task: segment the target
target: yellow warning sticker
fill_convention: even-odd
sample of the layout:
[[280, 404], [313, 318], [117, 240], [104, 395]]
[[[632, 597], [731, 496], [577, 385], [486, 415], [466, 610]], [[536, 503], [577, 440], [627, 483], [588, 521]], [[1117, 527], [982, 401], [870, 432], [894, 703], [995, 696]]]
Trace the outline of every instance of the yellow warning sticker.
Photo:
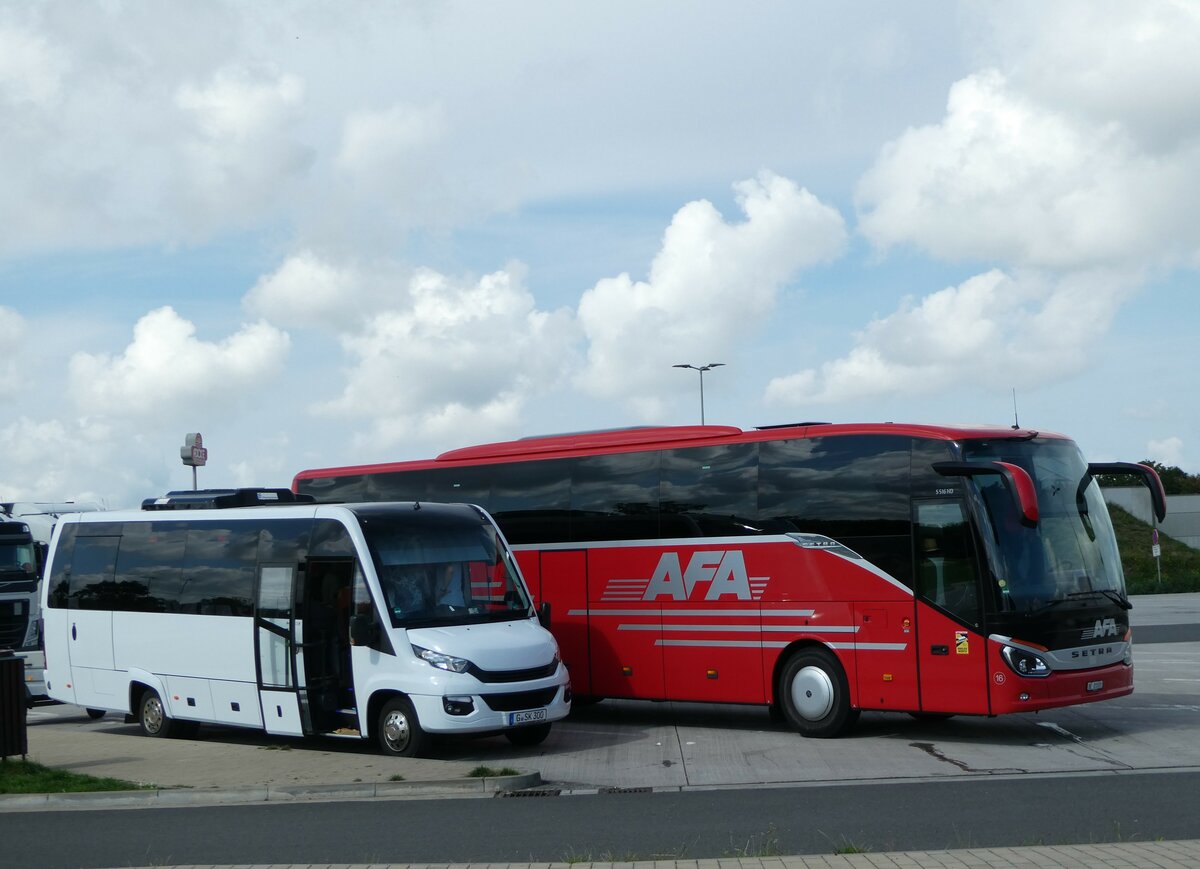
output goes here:
[[969, 654], [969, 634], [965, 631], [955, 631], [955, 638], [956, 653], [962, 655]]

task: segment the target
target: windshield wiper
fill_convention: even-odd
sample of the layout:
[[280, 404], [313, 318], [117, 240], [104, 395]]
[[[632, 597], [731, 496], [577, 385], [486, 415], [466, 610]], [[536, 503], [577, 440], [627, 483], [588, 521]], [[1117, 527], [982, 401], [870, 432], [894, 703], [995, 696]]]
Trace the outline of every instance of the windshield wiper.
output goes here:
[[1067, 595], [1067, 599], [1080, 599], [1100, 595], [1104, 596], [1125, 610], [1132, 609], [1133, 605], [1127, 598], [1116, 591], [1111, 589], [1093, 589], [1091, 590], [1076, 592]]
[[1133, 608], [1133, 604], [1126, 597], [1116, 590], [1108, 589], [1098, 589], [1097, 591], [1107, 597], [1119, 606], [1122, 610], [1129, 610]]
[[1039, 615], [1061, 604], [1102, 595], [1110, 600], [1125, 610], [1132, 609], [1133, 605], [1127, 598], [1116, 591], [1111, 589], [1095, 589], [1070, 593], [1064, 597], [1051, 600], [1035, 608], [1025, 611], [1024, 616], [1029, 617]]

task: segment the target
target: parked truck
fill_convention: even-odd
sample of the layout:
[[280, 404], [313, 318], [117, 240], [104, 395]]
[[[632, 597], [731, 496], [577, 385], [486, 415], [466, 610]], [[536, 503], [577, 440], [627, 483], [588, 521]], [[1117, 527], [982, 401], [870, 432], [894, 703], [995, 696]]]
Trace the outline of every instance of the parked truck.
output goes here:
[[48, 700], [44, 680], [44, 657], [40, 631], [39, 587], [47, 549], [53, 529], [61, 515], [76, 512], [89, 512], [101, 509], [98, 504], [69, 502], [44, 503], [28, 502], [0, 502], [0, 649], [11, 649], [25, 660], [25, 697], [27, 708], [38, 702]]

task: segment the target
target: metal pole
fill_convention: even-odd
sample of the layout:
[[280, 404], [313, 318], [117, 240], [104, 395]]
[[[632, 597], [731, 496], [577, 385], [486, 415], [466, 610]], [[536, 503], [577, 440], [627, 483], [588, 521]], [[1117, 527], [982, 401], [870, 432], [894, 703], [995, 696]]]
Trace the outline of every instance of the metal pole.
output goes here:
[[192, 466], [193, 478], [193, 491], [198, 491], [197, 480], [197, 469], [195, 465]]
[[725, 363], [710, 363], [703, 366], [698, 366], [690, 364], [676, 364], [671, 367], [695, 370], [700, 374], [700, 395], [701, 425], [705, 424], [704, 386], [703, 377], [704, 373], [709, 370], [716, 367], [721, 367]]

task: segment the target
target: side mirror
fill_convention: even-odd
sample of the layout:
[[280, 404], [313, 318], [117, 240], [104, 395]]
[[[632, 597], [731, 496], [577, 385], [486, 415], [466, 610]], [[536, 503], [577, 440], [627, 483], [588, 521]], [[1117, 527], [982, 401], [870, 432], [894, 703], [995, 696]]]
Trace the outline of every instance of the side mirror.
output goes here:
[[551, 622], [551, 607], [549, 602], [543, 601], [538, 608], [537, 614], [538, 620], [541, 626], [549, 630]]
[[1029, 474], [1019, 466], [1008, 462], [995, 461], [991, 462], [940, 462], [932, 464], [933, 470], [944, 476], [957, 476], [972, 477], [982, 475], [997, 475], [1001, 479], [1020, 514], [1022, 523], [1028, 527], [1036, 527], [1039, 520], [1039, 508], [1036, 489]]
[[360, 615], [351, 616], [349, 629], [351, 644], [357, 646], [370, 646], [376, 643], [379, 637], [379, 628], [372, 615]]
[[1153, 512], [1160, 523], [1166, 518], [1167, 511], [1165, 491], [1159, 476], [1153, 468], [1144, 464], [1136, 463], [1113, 462], [1115, 463], [1089, 463], [1088, 468], [1089, 474], [1094, 477], [1101, 474], [1123, 475], [1135, 477], [1149, 490]]

